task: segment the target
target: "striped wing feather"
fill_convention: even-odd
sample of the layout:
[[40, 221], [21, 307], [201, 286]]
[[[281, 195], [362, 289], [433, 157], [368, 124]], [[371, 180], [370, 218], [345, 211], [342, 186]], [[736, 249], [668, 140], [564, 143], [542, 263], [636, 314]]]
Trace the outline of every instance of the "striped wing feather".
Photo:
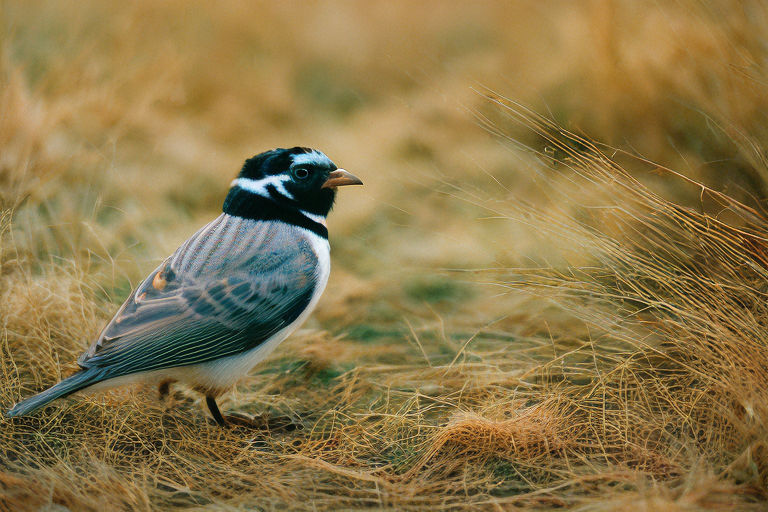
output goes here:
[[[177, 262], [172, 258], [162, 265], [135, 290], [104, 330], [98, 340], [77, 362], [84, 368], [105, 368], [108, 378], [139, 372], [195, 364], [242, 353], [258, 346], [274, 334], [292, 323], [310, 303], [315, 286], [317, 257], [305, 246], [293, 246], [279, 253], [270, 251], [264, 266], [258, 264], [260, 250], [252, 248], [253, 258], [242, 260], [241, 269], [228, 269], [227, 278], [216, 272], [213, 277], [179, 275], [169, 271]], [[153, 285], [158, 271], [173, 276], [160, 289]]]

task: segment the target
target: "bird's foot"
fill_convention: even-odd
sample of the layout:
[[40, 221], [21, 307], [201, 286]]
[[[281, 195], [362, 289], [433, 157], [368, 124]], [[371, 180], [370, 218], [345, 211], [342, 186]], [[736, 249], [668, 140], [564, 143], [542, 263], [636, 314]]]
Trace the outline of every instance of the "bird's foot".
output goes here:
[[252, 416], [245, 413], [235, 412], [224, 416], [220, 411], [214, 397], [210, 395], [206, 397], [206, 403], [213, 419], [220, 427], [226, 427], [230, 426], [269, 431], [292, 431], [302, 427], [300, 424], [285, 416], [273, 418], [269, 415], [264, 413], [258, 416]]
[[166, 413], [176, 405], [176, 398], [171, 392], [170, 386], [174, 381], [170, 380], [166, 380], [161, 382], [158, 387], [158, 398], [160, 402], [164, 402], [164, 409]]
[[236, 428], [241, 428], [271, 432], [290, 432], [302, 428], [302, 426], [286, 416], [272, 417], [268, 414], [261, 414], [255, 416], [240, 412], [234, 412], [222, 416], [223, 425], [214, 419], [211, 420], [222, 426]]
[[275, 432], [291, 431], [299, 429], [303, 426], [286, 416], [281, 416], [273, 417], [266, 412], [256, 416], [252, 416], [244, 413], [232, 413], [227, 416], [227, 420], [233, 423], [251, 428]]

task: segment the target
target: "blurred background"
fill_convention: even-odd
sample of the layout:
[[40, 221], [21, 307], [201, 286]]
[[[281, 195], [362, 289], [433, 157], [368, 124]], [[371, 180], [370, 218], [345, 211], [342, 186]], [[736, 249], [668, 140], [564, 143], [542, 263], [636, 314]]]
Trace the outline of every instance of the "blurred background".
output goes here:
[[[203, 2], [130, 2], [119, 6], [93, 2], [4, 2], [2, 6], [2, 117], [0, 123], [2, 203], [18, 207], [16, 223], [38, 225], [25, 248], [38, 254], [86, 252], [101, 258], [160, 259], [219, 210], [229, 182], [245, 158], [269, 148], [302, 145], [320, 148], [340, 165], [362, 175], [367, 186], [342, 194], [330, 223], [337, 260], [349, 251], [351, 261], [336, 267], [371, 273], [382, 265], [483, 265], [537, 254], [542, 248], [519, 238], [513, 245], [486, 232], [495, 227], [475, 219], [483, 214], [446, 196], [445, 181], [462, 188], [481, 187], [498, 196], [498, 180], [515, 193], [530, 197], [530, 171], [510, 147], [484, 131], [476, 115], [487, 115], [508, 135], [539, 150], [538, 141], [497, 116], [482, 93], [496, 92], [558, 121], [571, 130], [677, 170], [741, 197], [761, 201], [765, 196], [764, 156], [757, 145], [766, 137], [765, 42], [766, 11], [759, 2], [593, 2], [370, 3], [348, 2], [233, 2], [213, 5]], [[696, 202], [697, 190], [671, 190], [684, 200]], [[122, 277], [137, 278], [132, 269]]]
[[[539, 221], [508, 213], [520, 204], [562, 219], [582, 215], [584, 205], [611, 190], [558, 171], [559, 150], [493, 100], [499, 95], [553, 120], [614, 156], [639, 183], [687, 208], [727, 218], [721, 203], [709, 203], [701, 188], [683, 180], [670, 180], [661, 167], [669, 168], [762, 211], [768, 191], [768, 94], [768, 10], [763, 2], [681, 0], [673, 2], [602, 0], [583, 1], [377, 2], [8, 1], [0, 0], [0, 189], [4, 333], [15, 359], [12, 402], [62, 375], [137, 281], [204, 223], [217, 216], [229, 184], [246, 158], [273, 147], [310, 146], [324, 151], [334, 162], [361, 177], [366, 186], [341, 191], [329, 223], [334, 267], [329, 287], [306, 331], [274, 356], [282, 373], [311, 366], [329, 386], [357, 367], [400, 364], [408, 372], [419, 366], [468, 360], [488, 363], [484, 370], [524, 372], [530, 354], [511, 357], [508, 335], [548, 343], [558, 337], [578, 337], [589, 329], [550, 304], [484, 285], [468, 275], [476, 269], [566, 267], [595, 261], [573, 238], [552, 238]], [[256, 402], [252, 409], [301, 410], [306, 384], [262, 370], [241, 388], [234, 403]], [[499, 332], [470, 358], [462, 345], [489, 324]], [[405, 376], [392, 372], [407, 389], [425, 390], [418, 373]], [[472, 375], [473, 386], [503, 386], [493, 377]]]

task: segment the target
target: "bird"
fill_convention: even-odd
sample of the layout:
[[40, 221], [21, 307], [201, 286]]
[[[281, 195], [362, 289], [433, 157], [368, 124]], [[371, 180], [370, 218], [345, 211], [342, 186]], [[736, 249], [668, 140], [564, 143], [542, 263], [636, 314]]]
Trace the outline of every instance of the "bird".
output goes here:
[[363, 185], [360, 179], [336, 165], [320, 150], [297, 146], [266, 151], [246, 160], [225, 198], [221, 215], [197, 231], [156, 268], [133, 291], [95, 341], [77, 360], [79, 371], [42, 392], [18, 403], [5, 413], [9, 417], [28, 415], [56, 399], [81, 391], [97, 391], [140, 381], [157, 384], [162, 397], [172, 383], [185, 384], [203, 395], [212, 418], [222, 427], [228, 424], [215, 401], [304, 322], [316, 306], [326, 286], [330, 271], [330, 249], [326, 219], [334, 204], [338, 186]]

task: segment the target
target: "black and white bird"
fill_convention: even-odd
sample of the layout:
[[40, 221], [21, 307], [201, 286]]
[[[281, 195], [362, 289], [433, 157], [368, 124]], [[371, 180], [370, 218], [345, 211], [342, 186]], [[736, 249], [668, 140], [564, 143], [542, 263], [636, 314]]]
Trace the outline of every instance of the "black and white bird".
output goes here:
[[222, 214], [188, 239], [134, 290], [91, 347], [78, 359], [79, 371], [50, 388], [15, 405], [6, 415], [15, 417], [31, 413], [51, 401], [82, 390], [100, 390], [141, 380], [158, 383], [162, 396], [173, 382], [185, 383], [203, 394], [214, 420], [222, 426], [226, 423], [215, 400], [305, 321], [315, 307], [327, 283], [330, 270], [330, 250], [325, 219], [332, 208], [338, 186], [362, 184], [359, 178], [336, 166], [324, 153], [304, 147], [269, 150], [247, 160], [225, 199]]

